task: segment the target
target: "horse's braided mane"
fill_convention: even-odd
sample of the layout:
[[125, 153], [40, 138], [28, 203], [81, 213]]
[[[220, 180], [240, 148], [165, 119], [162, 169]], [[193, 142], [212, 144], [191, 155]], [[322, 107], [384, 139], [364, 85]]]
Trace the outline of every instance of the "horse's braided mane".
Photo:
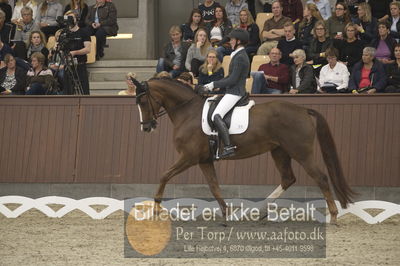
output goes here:
[[162, 81], [166, 81], [172, 83], [172, 84], [182, 88], [184, 88], [191, 91], [193, 93], [195, 93], [192, 87], [177, 80], [167, 77], [162, 77], [160, 78], [152, 78], [148, 80], [150, 81], [157, 80]]

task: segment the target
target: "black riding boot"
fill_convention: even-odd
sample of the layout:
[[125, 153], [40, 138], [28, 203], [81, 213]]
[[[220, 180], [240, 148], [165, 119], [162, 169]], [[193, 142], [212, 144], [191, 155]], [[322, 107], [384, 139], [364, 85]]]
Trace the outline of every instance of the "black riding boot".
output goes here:
[[219, 135], [224, 143], [224, 147], [222, 153], [219, 154], [219, 158], [222, 159], [224, 158], [233, 156], [235, 152], [234, 153], [235, 146], [231, 145], [229, 134], [229, 131], [225, 123], [221, 117], [221, 116], [217, 114], [217, 115], [214, 116], [214, 124], [217, 130]]

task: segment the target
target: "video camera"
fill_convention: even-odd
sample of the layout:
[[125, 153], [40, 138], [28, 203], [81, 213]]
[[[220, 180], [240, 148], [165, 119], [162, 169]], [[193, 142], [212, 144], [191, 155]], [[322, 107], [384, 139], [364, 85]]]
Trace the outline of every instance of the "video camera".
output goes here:
[[63, 28], [67, 28], [71, 27], [75, 25], [74, 20], [75, 19], [71, 16], [58, 16], [56, 19], [56, 21], [62, 29]]

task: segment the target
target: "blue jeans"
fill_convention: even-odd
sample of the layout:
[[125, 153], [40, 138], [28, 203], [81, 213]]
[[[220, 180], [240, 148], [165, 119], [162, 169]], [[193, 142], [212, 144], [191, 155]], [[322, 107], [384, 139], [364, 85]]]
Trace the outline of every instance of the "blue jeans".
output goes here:
[[223, 46], [221, 46], [216, 49], [217, 55], [218, 58], [221, 63], [223, 61], [223, 57], [227, 55], [230, 55], [232, 53], [232, 49], [231, 48], [227, 48]]
[[26, 95], [46, 95], [47, 91], [48, 90], [44, 88], [41, 83], [32, 83], [31, 85], [30, 83], [30, 88], [26, 93]]
[[265, 78], [263, 73], [252, 73], [253, 81], [252, 89], [251, 93], [254, 94], [282, 94], [281, 90], [271, 88], [267, 88], [267, 81]]
[[173, 79], [179, 76], [182, 72], [182, 70], [178, 69], [179, 70], [174, 70], [170, 68], [165, 66], [165, 60], [164, 58], [160, 58], [158, 61], [156, 68], [156, 72], [159, 73], [163, 71], [166, 71], [170, 73]]

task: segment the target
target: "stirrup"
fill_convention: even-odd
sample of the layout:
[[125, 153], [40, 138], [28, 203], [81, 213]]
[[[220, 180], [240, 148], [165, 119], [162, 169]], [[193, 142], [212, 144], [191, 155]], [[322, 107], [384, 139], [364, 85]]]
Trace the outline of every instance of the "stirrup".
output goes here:
[[235, 155], [235, 152], [236, 146], [231, 145], [229, 146], [225, 146], [223, 149], [222, 153], [218, 155], [219, 159], [221, 159], [231, 157]]

